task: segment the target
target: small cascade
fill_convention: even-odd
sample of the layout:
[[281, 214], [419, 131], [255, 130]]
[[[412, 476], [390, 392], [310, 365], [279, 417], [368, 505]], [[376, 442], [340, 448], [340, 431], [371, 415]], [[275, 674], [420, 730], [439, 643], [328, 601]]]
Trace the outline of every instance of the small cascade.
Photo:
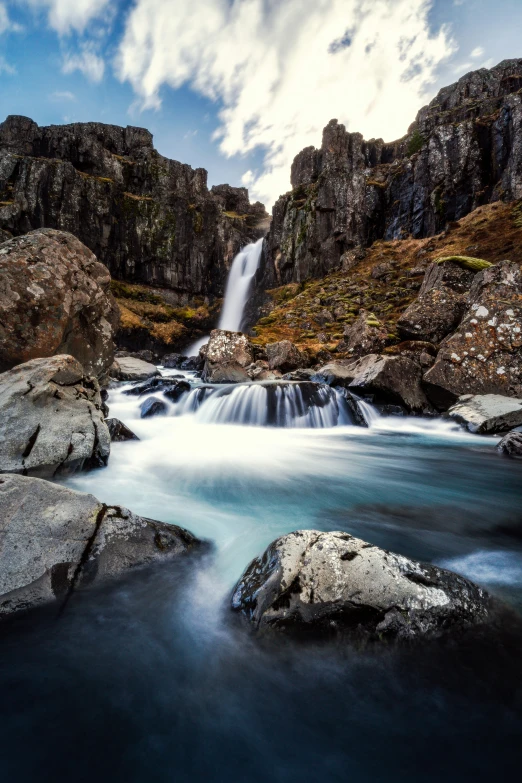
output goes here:
[[378, 411], [369, 403], [361, 399], [358, 399], [356, 404], [367, 426], [370, 427], [380, 418]]
[[[241, 331], [244, 319], [244, 312], [259, 263], [263, 244], [263, 237], [256, 242], [248, 245], [234, 257], [228, 276], [222, 310], [217, 328], [232, 331]], [[208, 342], [209, 337], [205, 336], [196, 341], [187, 348], [185, 352], [188, 356], [194, 356], [198, 354], [201, 347]]]

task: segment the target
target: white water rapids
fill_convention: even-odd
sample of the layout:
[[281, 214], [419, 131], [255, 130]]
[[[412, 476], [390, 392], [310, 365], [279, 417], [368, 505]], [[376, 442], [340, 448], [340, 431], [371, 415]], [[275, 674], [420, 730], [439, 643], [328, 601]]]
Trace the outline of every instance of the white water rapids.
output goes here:
[[[256, 242], [248, 245], [235, 256], [229, 272], [222, 309], [218, 325], [219, 329], [231, 331], [241, 331], [244, 319], [244, 312], [259, 264], [263, 242], [262, 238]], [[207, 343], [209, 338], [205, 336], [189, 346], [185, 352], [188, 356], [194, 356], [198, 354], [201, 347]]]

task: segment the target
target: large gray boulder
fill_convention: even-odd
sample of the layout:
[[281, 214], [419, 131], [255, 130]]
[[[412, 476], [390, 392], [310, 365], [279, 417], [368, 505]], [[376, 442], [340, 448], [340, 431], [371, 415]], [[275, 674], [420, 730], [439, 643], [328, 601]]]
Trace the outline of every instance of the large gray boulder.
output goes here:
[[278, 370], [283, 373], [287, 373], [302, 367], [304, 362], [302, 354], [296, 346], [289, 340], [284, 340], [274, 343], [266, 344], [266, 351], [268, 362], [268, 366], [270, 370]]
[[66, 601], [76, 589], [113, 578], [137, 566], [184, 555], [200, 546], [200, 542], [184, 529], [143, 518], [122, 507], [105, 505], [89, 494], [74, 491], [47, 481], [10, 474], [0, 475], [0, 617], [54, 600]]
[[351, 369], [354, 376], [348, 386], [355, 391], [364, 395], [369, 394], [375, 395], [375, 402], [386, 404], [391, 403], [401, 405], [411, 412], [416, 413], [432, 413], [432, 408], [424, 393], [422, 386], [422, 368], [417, 362], [403, 355], [389, 356], [370, 355], [363, 358]]
[[160, 375], [160, 372], [156, 366], [139, 358], [131, 357], [123, 357], [119, 356], [113, 363], [110, 371], [113, 378], [123, 381], [139, 381]]
[[393, 639], [403, 640], [436, 636], [445, 631], [487, 621], [490, 609], [490, 599], [482, 589], [454, 573], [383, 550], [343, 532], [326, 533], [312, 530], [301, 530], [282, 537], [271, 544], [262, 556], [255, 559], [248, 567], [235, 588], [232, 599], [232, 608], [250, 622], [256, 630], [262, 631], [270, 629], [326, 634], [342, 630], [349, 638], [374, 640]]
[[338, 344], [338, 350], [348, 353], [355, 358], [382, 352], [388, 340], [388, 333], [386, 328], [379, 321], [374, 314], [363, 310], [353, 324], [345, 327], [343, 340]]
[[249, 382], [250, 378], [246, 370], [254, 361], [254, 351], [246, 335], [240, 332], [216, 329], [212, 331], [205, 352], [205, 363], [202, 375], [203, 382], [224, 383]]
[[475, 277], [467, 299], [466, 311], [457, 331], [442, 341], [435, 364], [424, 375], [424, 385], [431, 400], [438, 408], [446, 410], [463, 394], [496, 394], [522, 398], [522, 270], [518, 264], [504, 261], [478, 273]]
[[485, 395], [464, 395], [459, 398], [458, 402], [448, 410], [447, 415], [463, 425], [471, 432], [481, 434], [506, 432], [513, 428], [522, 424], [522, 399], [512, 398], [496, 394], [487, 394]]
[[55, 356], [24, 363], [0, 375], [0, 473], [10, 472], [46, 478], [69, 474], [81, 469], [106, 465], [110, 451], [110, 434], [104, 419], [99, 385], [96, 379], [86, 375], [81, 365], [71, 356]]
[[406, 339], [410, 339], [438, 343], [458, 326], [466, 307], [466, 295], [472, 284], [476, 272], [452, 261], [448, 261], [440, 264], [432, 263], [427, 270], [418, 297], [399, 318], [397, 325], [399, 333]]
[[5, 242], [0, 249], [0, 372], [32, 359], [61, 354], [71, 354], [81, 363], [87, 373], [99, 376], [111, 366], [114, 354], [114, 337], [119, 325], [119, 309], [110, 289], [111, 278], [108, 269], [98, 261], [95, 255], [71, 233], [44, 228]]

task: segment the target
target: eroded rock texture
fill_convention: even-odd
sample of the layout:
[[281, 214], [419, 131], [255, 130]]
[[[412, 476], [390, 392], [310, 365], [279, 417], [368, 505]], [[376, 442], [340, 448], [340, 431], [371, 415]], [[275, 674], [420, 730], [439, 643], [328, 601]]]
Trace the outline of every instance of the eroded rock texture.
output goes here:
[[271, 629], [326, 634], [344, 631], [350, 638], [375, 640], [394, 639], [404, 640], [433, 636], [471, 624], [483, 622], [488, 618], [489, 606], [488, 598], [484, 591], [460, 576], [431, 565], [421, 563], [381, 549], [343, 532], [323, 532], [311, 530], [300, 530], [280, 538], [273, 542], [263, 554], [249, 565], [236, 587], [232, 599], [232, 608], [243, 615], [257, 631]]
[[522, 198], [522, 59], [504, 61], [491, 70], [482, 69], [464, 76], [455, 84], [441, 90], [431, 103], [421, 110], [405, 138], [391, 144], [376, 140], [365, 141], [360, 133], [350, 133], [334, 119], [324, 129], [321, 149], [305, 148], [294, 160], [291, 176], [292, 191], [282, 196], [274, 207], [272, 224], [264, 254], [266, 287], [323, 276], [333, 269], [354, 267], [363, 255], [362, 249], [377, 239], [421, 238], [442, 231], [448, 222], [459, 219], [480, 205], [501, 199], [512, 200]]
[[71, 356], [58, 355], [50, 358], [34, 359], [0, 375], [0, 473], [16, 473], [44, 478], [67, 475], [82, 469], [107, 465], [110, 450], [110, 434], [104, 419], [99, 385], [94, 377], [86, 375], [81, 365]]
[[47, 481], [4, 473], [0, 478], [0, 617], [56, 600], [61, 601], [61, 609], [75, 590], [116, 577], [134, 567], [181, 556], [199, 547], [202, 543], [183, 528], [143, 518], [122, 507], [105, 505], [91, 495], [71, 490]]
[[221, 295], [229, 264], [242, 245], [263, 235], [267, 226], [267, 216], [262, 204], [249, 204], [247, 189], [224, 185], [207, 189], [207, 171], [164, 158], [154, 149], [151, 134], [143, 128], [114, 126], [97, 123], [79, 123], [63, 126], [38, 127], [31, 119], [11, 115], [0, 127], [0, 228], [19, 235], [44, 226], [71, 232], [87, 245], [118, 279], [146, 283], [173, 289], [186, 296], [206, 294]]
[[87, 373], [99, 376], [111, 366], [114, 355], [114, 339], [119, 323], [119, 309], [109, 289], [111, 279], [107, 268], [99, 262], [91, 251], [70, 233], [48, 229], [41, 229], [2, 243], [0, 250], [0, 372], [32, 359], [60, 354], [71, 354], [80, 362]]

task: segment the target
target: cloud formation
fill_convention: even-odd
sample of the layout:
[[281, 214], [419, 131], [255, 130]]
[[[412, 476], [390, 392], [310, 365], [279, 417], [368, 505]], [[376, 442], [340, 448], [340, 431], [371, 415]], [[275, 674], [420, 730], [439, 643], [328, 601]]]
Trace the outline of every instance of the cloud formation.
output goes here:
[[261, 172], [244, 174], [255, 197], [270, 203], [289, 188], [289, 167], [295, 154], [305, 146], [320, 144], [322, 127], [334, 116], [354, 131], [391, 140], [404, 134], [420, 105], [430, 97], [429, 90], [439, 64], [456, 49], [447, 29], [431, 32], [428, 17], [432, 0], [237, 0], [137, 0], [128, 17], [116, 64], [119, 79], [129, 81], [145, 109], [161, 105], [161, 89], [166, 85], [176, 89], [184, 84], [221, 105], [217, 135], [221, 152], [228, 156], [264, 149], [264, 165]]
[[61, 35], [67, 34], [72, 32], [83, 33], [89, 24], [95, 19], [105, 14], [114, 3], [109, 0], [21, 0], [34, 9], [46, 11], [49, 25]]
[[105, 68], [105, 64], [103, 59], [97, 52], [95, 48], [92, 44], [87, 43], [82, 44], [78, 52], [70, 53], [66, 53], [63, 58], [62, 71], [65, 74], [69, 74], [75, 71], [79, 71], [85, 75], [90, 81], [97, 83], [103, 79]]

